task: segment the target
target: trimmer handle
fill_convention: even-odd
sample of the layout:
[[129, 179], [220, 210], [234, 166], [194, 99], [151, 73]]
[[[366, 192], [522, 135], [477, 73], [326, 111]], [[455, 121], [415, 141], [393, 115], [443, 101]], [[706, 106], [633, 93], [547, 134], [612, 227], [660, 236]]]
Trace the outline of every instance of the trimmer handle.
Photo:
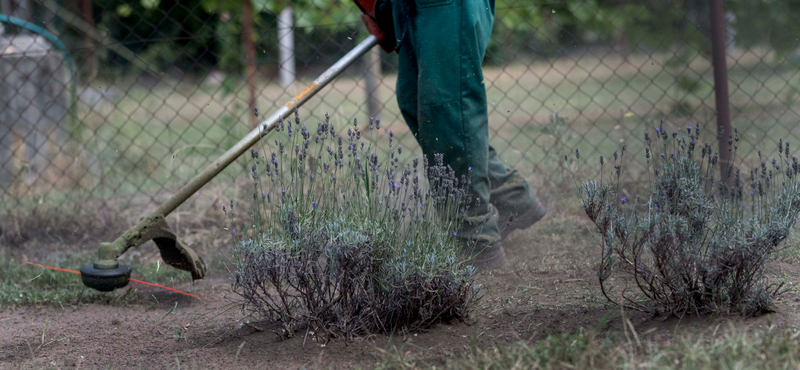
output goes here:
[[394, 34], [394, 27], [392, 20], [390, 4], [385, 0], [353, 0], [362, 12], [361, 18], [369, 33], [375, 36], [379, 44], [384, 51], [388, 53], [395, 51], [397, 43]]

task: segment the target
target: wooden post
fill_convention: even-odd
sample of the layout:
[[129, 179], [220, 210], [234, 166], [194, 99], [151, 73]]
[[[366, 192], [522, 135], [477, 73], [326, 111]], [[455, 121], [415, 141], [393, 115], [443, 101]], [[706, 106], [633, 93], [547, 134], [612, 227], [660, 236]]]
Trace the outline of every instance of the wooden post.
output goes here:
[[[95, 42], [89, 34], [84, 33], [84, 40], [86, 47], [86, 58], [84, 63], [85, 73], [84, 82], [90, 83], [97, 77], [96, 48]], [[93, 28], [95, 27], [95, 23], [93, 19], [93, 15], [92, 0], [82, 0], [80, 4], [81, 12], [81, 16], [88, 25]]]

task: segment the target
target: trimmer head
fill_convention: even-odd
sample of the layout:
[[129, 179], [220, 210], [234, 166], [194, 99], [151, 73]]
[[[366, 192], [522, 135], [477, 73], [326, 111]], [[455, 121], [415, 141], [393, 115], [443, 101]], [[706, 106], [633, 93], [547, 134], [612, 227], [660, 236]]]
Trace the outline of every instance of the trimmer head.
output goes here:
[[130, 267], [119, 264], [115, 267], [91, 264], [82, 267], [80, 270], [82, 282], [86, 286], [104, 292], [112, 291], [118, 288], [125, 287], [128, 283], [132, 271]]

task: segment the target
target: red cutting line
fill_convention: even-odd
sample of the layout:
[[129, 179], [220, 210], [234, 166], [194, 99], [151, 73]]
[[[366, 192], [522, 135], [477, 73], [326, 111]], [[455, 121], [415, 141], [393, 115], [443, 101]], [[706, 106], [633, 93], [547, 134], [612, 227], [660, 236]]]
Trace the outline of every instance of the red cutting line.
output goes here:
[[[185, 292], [172, 288], [160, 285], [139, 280], [135, 279], [128, 278], [129, 281], [131, 281], [148, 285], [161, 288], [172, 291], [189, 296], [201, 299], [201, 297], [190, 293]], [[68, 269], [50, 266], [43, 265], [26, 261], [22, 263], [42, 268], [78, 274], [81, 272], [74, 270]]]
[[24, 264], [26, 264], [38, 267], [54, 270], [79, 274], [80, 274], [80, 272], [75, 270], [61, 268], [57, 267], [47, 266], [39, 264], [33, 263], [27, 261], [23, 261]]
[[202, 298], [199, 296], [168, 287], [156, 284], [143, 281], [134, 279], [128, 278], [129, 281], [137, 282], [140, 283], [169, 290], [200, 299]]

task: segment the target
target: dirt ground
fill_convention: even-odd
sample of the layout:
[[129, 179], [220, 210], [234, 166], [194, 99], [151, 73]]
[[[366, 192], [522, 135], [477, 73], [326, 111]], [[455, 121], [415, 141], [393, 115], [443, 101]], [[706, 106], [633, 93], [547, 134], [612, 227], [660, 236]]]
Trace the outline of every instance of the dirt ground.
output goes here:
[[[291, 339], [283, 340], [276, 334], [279, 328], [243, 315], [236, 304], [225, 275], [219, 272], [208, 279], [194, 283], [182, 283], [174, 286], [202, 297], [197, 299], [155, 288], [131, 284], [139, 298], [130, 303], [103, 302], [69, 307], [54, 305], [12, 307], [0, 310], [0, 368], [269, 368], [371, 368], [383, 362], [387, 353], [395, 356], [412, 353], [418, 367], [443, 364], [469, 350], [471, 342], [483, 347], [509, 344], [520, 341], [531, 343], [551, 335], [592, 328], [603, 332], [621, 330], [622, 314], [629, 318], [642, 337], [669, 337], [679, 331], [717, 332], [719, 328], [765, 327], [768, 323], [781, 327], [797, 327], [800, 322], [800, 294], [792, 287], [778, 304], [773, 314], [749, 319], [738, 317], [690, 318], [655, 318], [643, 313], [625, 312], [610, 304], [601, 296], [593, 267], [598, 253], [587, 230], [575, 230], [576, 216], [554, 215], [552, 211], [544, 221], [528, 229], [512, 233], [505, 243], [512, 263], [504, 268], [481, 274], [478, 278], [484, 293], [469, 319], [463, 322], [440, 324], [428, 330], [375, 336], [348, 343], [338, 339], [323, 344], [313, 333], [297, 332]], [[782, 262], [774, 262], [769, 265], [770, 276], [777, 276], [796, 286], [800, 266]], [[120, 290], [111, 295], [125, 294]]]

